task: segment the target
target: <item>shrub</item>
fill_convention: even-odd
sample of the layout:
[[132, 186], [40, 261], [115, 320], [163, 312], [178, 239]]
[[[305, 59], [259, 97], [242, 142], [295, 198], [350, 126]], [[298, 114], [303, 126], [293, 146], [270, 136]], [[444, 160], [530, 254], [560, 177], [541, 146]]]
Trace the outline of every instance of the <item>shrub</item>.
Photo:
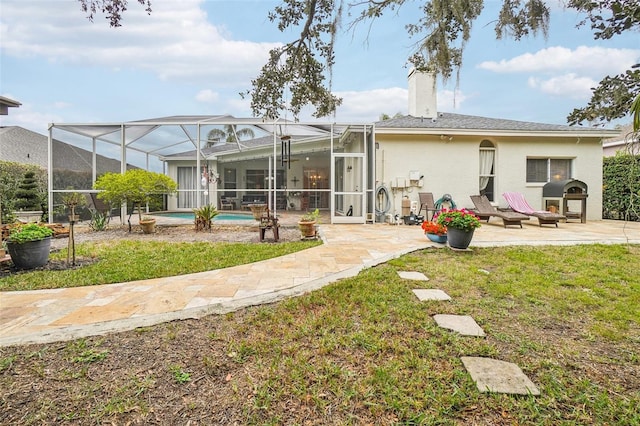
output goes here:
[[11, 229], [9, 239], [10, 242], [20, 244], [31, 241], [41, 240], [54, 234], [53, 231], [48, 227], [34, 223], [29, 223], [22, 225], [16, 226]]
[[636, 221], [640, 221], [640, 156], [636, 155], [620, 154], [613, 157], [604, 158], [603, 163], [603, 218], [610, 219]]

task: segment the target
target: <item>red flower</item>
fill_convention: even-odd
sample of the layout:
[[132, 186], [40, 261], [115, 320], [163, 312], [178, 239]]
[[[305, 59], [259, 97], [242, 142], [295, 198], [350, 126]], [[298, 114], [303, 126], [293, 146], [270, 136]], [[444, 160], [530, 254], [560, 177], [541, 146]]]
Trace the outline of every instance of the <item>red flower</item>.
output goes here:
[[421, 226], [425, 233], [435, 234], [438, 235], [442, 235], [446, 234], [447, 231], [445, 226], [440, 224], [429, 221], [424, 221]]

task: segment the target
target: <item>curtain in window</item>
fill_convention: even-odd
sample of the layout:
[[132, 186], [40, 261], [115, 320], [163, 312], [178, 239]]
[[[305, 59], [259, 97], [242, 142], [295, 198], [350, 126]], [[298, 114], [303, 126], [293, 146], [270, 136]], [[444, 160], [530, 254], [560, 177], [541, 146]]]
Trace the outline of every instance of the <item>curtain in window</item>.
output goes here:
[[483, 191], [486, 189], [491, 177], [491, 174], [493, 169], [495, 150], [486, 150], [481, 149], [479, 152], [480, 166], [480, 171], [479, 190]]
[[200, 176], [195, 167], [178, 167], [178, 180], [177, 180], [179, 191], [178, 190], [177, 208], [196, 208], [197, 186], [199, 183]]

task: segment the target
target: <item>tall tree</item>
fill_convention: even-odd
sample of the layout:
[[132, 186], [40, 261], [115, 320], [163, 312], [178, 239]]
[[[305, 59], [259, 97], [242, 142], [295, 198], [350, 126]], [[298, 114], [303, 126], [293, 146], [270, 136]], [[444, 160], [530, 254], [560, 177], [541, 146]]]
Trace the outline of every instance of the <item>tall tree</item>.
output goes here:
[[[251, 107], [255, 116], [276, 118], [286, 109], [298, 115], [304, 105], [313, 105], [316, 117], [332, 115], [342, 100], [331, 93], [331, 71], [335, 61], [334, 41], [341, 28], [345, 0], [284, 0], [267, 17], [283, 32], [292, 30], [297, 35], [294, 40], [272, 50], [268, 60], [252, 83], [252, 88], [243, 94], [251, 97]], [[472, 26], [484, 8], [485, 0], [422, 0], [422, 15], [406, 27], [407, 35], [419, 38], [409, 62], [420, 69], [427, 69], [439, 75], [445, 81], [458, 73], [462, 64], [465, 44], [470, 37]], [[573, 110], [567, 119], [572, 124], [599, 120], [606, 121], [623, 117], [629, 112], [633, 100], [640, 89], [640, 70], [629, 70], [623, 74], [605, 77], [593, 91], [592, 99], [585, 107]], [[640, 2], [636, 0], [562, 0], [565, 6], [585, 15], [580, 25], [590, 24], [595, 39], [609, 39], [626, 32], [640, 30]], [[502, 6], [495, 22], [496, 38], [511, 37], [517, 40], [529, 35], [547, 34], [550, 22], [550, 12], [545, 0], [502, 0]], [[410, 1], [406, 0], [356, 0], [348, 6], [353, 20], [348, 27], [391, 13]], [[127, 0], [78, 0], [91, 19], [99, 9], [105, 13], [112, 26], [120, 25], [121, 14], [126, 10]], [[151, 0], [136, 0], [150, 12]]]
[[252, 129], [248, 128], [237, 129], [237, 125], [224, 125], [224, 130], [222, 129], [215, 128], [209, 131], [207, 135], [207, 140], [210, 142], [221, 140], [223, 140], [228, 143], [238, 142], [241, 138], [251, 138], [255, 137], [255, 133]]

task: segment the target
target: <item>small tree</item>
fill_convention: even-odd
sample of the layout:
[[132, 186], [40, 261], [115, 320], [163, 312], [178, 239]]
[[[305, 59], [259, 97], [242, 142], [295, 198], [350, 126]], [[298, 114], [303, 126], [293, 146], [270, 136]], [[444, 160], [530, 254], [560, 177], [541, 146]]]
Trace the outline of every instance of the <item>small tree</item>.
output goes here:
[[[176, 192], [177, 188], [177, 184], [169, 177], [163, 174], [139, 169], [125, 171], [125, 174], [111, 173], [106, 173], [96, 180], [94, 188], [102, 191], [97, 196], [113, 206], [122, 205], [126, 203], [138, 208], [139, 220], [142, 221], [142, 206], [150, 202], [154, 196], [162, 194], [172, 194]], [[131, 223], [130, 221], [133, 209], [128, 218], [129, 230], [131, 233]]]
[[86, 200], [85, 196], [77, 192], [72, 192], [63, 195], [62, 202], [69, 211], [69, 219], [70, 227], [67, 258], [68, 265], [70, 261], [70, 255], [72, 258], [72, 265], [75, 265], [76, 258], [75, 251], [75, 246], [74, 225], [76, 221], [76, 207], [82, 206], [86, 204]]
[[19, 210], [31, 211], [40, 210], [42, 209], [42, 202], [38, 187], [38, 182], [34, 172], [30, 171], [25, 173], [18, 188], [15, 193], [16, 199], [14, 203], [14, 207]]

